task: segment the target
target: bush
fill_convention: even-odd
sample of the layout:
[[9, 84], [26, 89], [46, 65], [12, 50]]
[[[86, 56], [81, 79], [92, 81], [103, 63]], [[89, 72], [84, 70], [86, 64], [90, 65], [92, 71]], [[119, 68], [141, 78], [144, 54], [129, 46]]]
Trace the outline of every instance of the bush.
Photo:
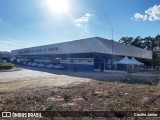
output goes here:
[[65, 92], [63, 95], [64, 100], [67, 101], [71, 96], [71, 95]]
[[14, 67], [14, 64], [8, 63], [1, 63], [0, 66], [0, 70], [6, 70], [10, 69]]
[[160, 87], [160, 79], [157, 84], [158, 87]]

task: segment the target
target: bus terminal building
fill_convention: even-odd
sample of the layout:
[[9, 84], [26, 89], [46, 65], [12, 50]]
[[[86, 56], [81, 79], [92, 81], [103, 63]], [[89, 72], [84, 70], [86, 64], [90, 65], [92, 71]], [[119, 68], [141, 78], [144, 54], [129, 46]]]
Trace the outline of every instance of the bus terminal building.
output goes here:
[[59, 64], [63, 65], [66, 69], [72, 69], [76, 68], [80, 70], [91, 70], [98, 69], [102, 70], [106, 69], [107, 70], [111, 70], [114, 68], [112, 63], [120, 60], [126, 56], [130, 57], [129, 58], [133, 57], [142, 62], [146, 64], [150, 61], [152, 60], [152, 51], [147, 50], [139, 48], [132, 46], [126, 45], [116, 42], [112, 40], [108, 40], [103, 38], [97, 37], [91, 37], [93, 38], [89, 38], [72, 41], [60, 43], [41, 46], [27, 48], [15, 50], [11, 51], [12, 57], [15, 60], [19, 60], [22, 62], [30, 62], [48, 64]]

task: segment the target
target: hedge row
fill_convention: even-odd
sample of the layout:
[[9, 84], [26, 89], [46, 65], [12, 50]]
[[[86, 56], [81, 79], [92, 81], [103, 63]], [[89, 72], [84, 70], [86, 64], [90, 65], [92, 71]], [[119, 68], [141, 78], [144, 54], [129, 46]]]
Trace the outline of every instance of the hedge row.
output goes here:
[[14, 67], [14, 64], [8, 63], [1, 63], [0, 66], [0, 70], [6, 70], [10, 69]]

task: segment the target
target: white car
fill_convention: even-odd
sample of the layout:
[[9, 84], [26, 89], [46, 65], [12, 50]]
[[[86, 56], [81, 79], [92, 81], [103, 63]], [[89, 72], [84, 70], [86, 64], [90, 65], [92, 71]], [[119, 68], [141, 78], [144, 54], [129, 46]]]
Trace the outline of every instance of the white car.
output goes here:
[[55, 66], [51, 64], [47, 65], [47, 68], [55, 68]]
[[40, 67], [45, 67], [45, 65], [41, 63], [37, 66]]
[[53, 67], [56, 69], [64, 69], [64, 66], [60, 65], [57, 65]]
[[32, 66], [35, 67], [39, 65], [37, 63], [33, 63]]
[[24, 65], [25, 65], [28, 63], [26, 62], [21, 63]]
[[30, 61], [27, 65], [31, 66], [32, 64]]

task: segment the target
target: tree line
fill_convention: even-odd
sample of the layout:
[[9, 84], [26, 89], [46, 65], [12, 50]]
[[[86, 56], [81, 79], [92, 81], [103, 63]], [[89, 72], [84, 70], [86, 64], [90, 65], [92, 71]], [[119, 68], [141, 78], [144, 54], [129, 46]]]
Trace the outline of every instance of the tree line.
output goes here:
[[150, 36], [143, 38], [142, 38], [139, 36], [135, 37], [137, 38], [129, 37], [122, 37], [119, 41], [119, 42], [124, 44], [133, 46], [138, 47], [149, 50], [152, 50], [153, 52], [153, 48], [156, 47], [160, 47], [160, 34], [159, 34], [154, 37], [150, 37]]

